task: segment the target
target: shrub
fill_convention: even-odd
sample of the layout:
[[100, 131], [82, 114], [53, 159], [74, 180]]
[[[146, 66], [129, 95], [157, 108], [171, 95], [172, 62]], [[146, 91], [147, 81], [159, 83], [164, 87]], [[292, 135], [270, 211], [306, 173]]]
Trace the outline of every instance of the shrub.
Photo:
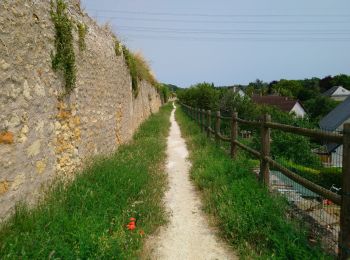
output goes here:
[[291, 170], [295, 172], [306, 179], [307, 179], [327, 189], [331, 189], [330, 188], [333, 184], [337, 187], [341, 187], [342, 185], [342, 170], [343, 169], [334, 167], [335, 168], [326, 168], [322, 167], [318, 168], [313, 168], [307, 167], [294, 163], [290, 161], [282, 161], [283, 166], [284, 165]]
[[191, 106], [204, 109], [211, 109], [213, 110], [218, 109], [219, 96], [219, 92], [215, 89], [213, 84], [208, 83], [204, 82], [205, 83], [201, 83], [194, 85], [187, 89], [185, 89], [178, 91], [177, 95], [181, 102], [185, 103]]

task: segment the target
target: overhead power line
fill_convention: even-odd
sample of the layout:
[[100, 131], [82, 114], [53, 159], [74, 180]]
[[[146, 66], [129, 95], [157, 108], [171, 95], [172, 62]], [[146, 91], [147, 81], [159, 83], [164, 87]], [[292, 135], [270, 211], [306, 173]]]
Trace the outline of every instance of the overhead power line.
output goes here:
[[189, 41], [187, 40], [194, 41], [212, 41], [216, 42], [235, 41], [252, 41], [256, 42], [258, 41], [269, 42], [273, 41], [280, 42], [294, 42], [307, 41], [318, 42], [322, 41], [323, 42], [346, 41], [350, 41], [350, 37], [334, 37], [330, 38], [324, 37], [197, 37], [189, 36], [187, 37], [171, 36], [147, 35], [141, 34], [125, 34], [122, 36], [133, 38], [143, 39], [158, 40], [174, 40]]
[[129, 14], [139, 15], [154, 16], [172, 16], [179, 17], [183, 16], [190, 17], [345, 17], [350, 18], [350, 14], [311, 14], [313, 13], [307, 14], [252, 14], [226, 14], [228, 13], [223, 14], [219, 14], [197, 13], [183, 13], [161, 12], [156, 12], [138, 11], [116, 10], [106, 10], [92, 9], [87, 10], [90, 12], [112, 13]]
[[[129, 22], [127, 21], [156, 22], [161, 23], [163, 27], [139, 26], [124, 26], [120, 25], [114, 27], [124, 36], [140, 39], [174, 40], [215, 41], [317, 41], [350, 41], [350, 31], [345, 28], [350, 22], [350, 15], [341, 14], [337, 15], [329, 14], [268, 14], [264, 13], [252, 14], [184, 13], [162, 12], [148, 12], [117, 10], [99, 10], [89, 9], [89, 12], [96, 12], [95, 17], [104, 19], [117, 20], [119, 25], [122, 21]], [[321, 24], [328, 25], [334, 24], [338, 27], [333, 30], [329, 26], [324, 29], [308, 27], [308, 24]], [[222, 28], [221, 29], [191, 28], [190, 24], [195, 24], [208, 26], [212, 24]], [[223, 29], [233, 24], [239, 24], [241, 28]], [[252, 28], [249, 24], [260, 25], [268, 24], [272, 26], [260, 26], [257, 28]], [[291, 26], [282, 26], [285, 24], [296, 24], [295, 28], [287, 28]], [[341, 30], [338, 25], [343, 25]], [[249, 27], [253, 29], [245, 29]]]
[[169, 33], [180, 34], [203, 34], [226, 35], [237, 35], [235, 34], [242, 35], [289, 35], [293, 34], [310, 35], [310, 34], [315, 35], [341, 35], [350, 34], [350, 29], [349, 31], [341, 30], [303, 30], [304, 29], [297, 30], [293, 29], [289, 30], [269, 30], [247, 29], [225, 30], [219, 30], [197, 29], [191, 29], [173, 28], [145, 27], [123, 26], [115, 26], [119, 31], [134, 32], [145, 32], [169, 34]]
[[140, 29], [149, 30], [147, 29], [156, 30], [181, 30], [194, 31], [215, 32], [227, 32], [231, 31], [244, 32], [263, 32], [261, 31], [268, 32], [321, 32], [337, 32], [341, 33], [346, 32], [344, 33], [350, 32], [350, 28], [349, 30], [335, 29], [337, 30], [329, 29], [295, 29], [291, 28], [285, 29], [236, 29], [230, 30], [226, 29], [224, 30], [218, 29], [214, 29], [192, 28], [187, 28], [189, 27], [183, 28], [169, 27], [165, 27], [133, 26], [128, 26], [118, 25], [117, 28], [130, 29]]
[[100, 18], [116, 20], [130, 20], [134, 21], [165, 22], [173, 22], [186, 23], [213, 24], [345, 24], [350, 23], [350, 20], [346, 21], [321, 21], [323, 20], [317, 21], [300, 21], [298, 20], [294, 21], [276, 20], [272, 21], [260, 20], [251, 21], [251, 20], [246, 21], [240, 20], [192, 20], [168, 19], [146, 18], [133, 17], [111, 16], [102, 16], [98, 15], [95, 17]]

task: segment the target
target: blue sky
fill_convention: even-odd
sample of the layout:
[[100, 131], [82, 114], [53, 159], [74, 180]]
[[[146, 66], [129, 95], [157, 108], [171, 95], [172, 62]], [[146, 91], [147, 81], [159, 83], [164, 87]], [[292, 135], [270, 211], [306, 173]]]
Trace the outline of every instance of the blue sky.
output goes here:
[[113, 0], [83, 0], [82, 5], [89, 14], [101, 23], [109, 22], [117, 36], [133, 51], [141, 51], [149, 62], [159, 81], [185, 87], [202, 81], [211, 82], [217, 85], [245, 84], [258, 78], [265, 81], [281, 79], [301, 79], [315, 76], [321, 77], [343, 73], [350, 74], [350, 0], [295, 0], [291, 1], [271, 0], [219, 0], [215, 1], [199, 0], [179, 0], [175, 1], [155, 0], [131, 0], [127, 1]]

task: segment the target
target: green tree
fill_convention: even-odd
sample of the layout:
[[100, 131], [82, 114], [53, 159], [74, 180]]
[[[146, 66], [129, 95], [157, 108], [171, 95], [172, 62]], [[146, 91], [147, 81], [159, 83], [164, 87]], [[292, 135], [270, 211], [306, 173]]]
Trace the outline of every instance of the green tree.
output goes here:
[[310, 99], [315, 98], [319, 95], [320, 95], [320, 89], [319, 84], [320, 80], [321, 79], [313, 77], [315, 78], [300, 80], [300, 82], [303, 86], [303, 87], [299, 92], [297, 98], [302, 101], [305, 101]]
[[316, 121], [323, 117], [335, 108], [339, 103], [339, 102], [333, 100], [328, 97], [320, 95], [315, 98], [313, 98], [304, 102], [304, 105], [310, 117], [311, 118]]
[[199, 108], [208, 110], [209, 109], [216, 110], [218, 107], [220, 92], [219, 90], [215, 88], [213, 84], [207, 83], [203, 82], [205, 83], [200, 83], [190, 87], [191, 88], [179, 90], [177, 94], [177, 95], [180, 101], [191, 106]]
[[161, 98], [163, 102], [163, 103], [167, 103], [170, 95], [170, 91], [169, 87], [165, 84], [159, 84], [159, 87]]
[[[309, 138], [277, 130], [271, 131], [271, 154], [276, 158], [297, 162], [302, 165], [318, 167], [320, 164], [319, 158], [311, 151], [318, 144], [312, 144], [309, 139]], [[308, 128], [312, 128], [315, 126], [306, 119], [297, 118], [290, 114], [273, 107], [267, 106], [257, 106], [255, 113], [259, 115], [265, 114], [267, 113], [271, 115], [272, 121], [284, 124], [300, 127]], [[255, 148], [260, 149], [260, 134], [258, 133], [253, 139]]]
[[254, 94], [263, 95], [267, 94], [268, 90], [268, 84], [259, 79], [257, 79], [253, 82], [250, 82], [247, 87], [246, 89], [246, 93], [250, 96]]
[[272, 85], [272, 91], [281, 95], [284, 96], [295, 98], [297, 98], [299, 94], [299, 92], [303, 89], [303, 85], [299, 82], [301, 81], [293, 80], [287, 80], [283, 79], [276, 83], [277, 84]]
[[[263, 114], [267, 113], [271, 115], [272, 121], [285, 124], [301, 127], [311, 128], [315, 126], [306, 119], [301, 119], [289, 114], [274, 107], [257, 105], [251, 102], [250, 98], [243, 98], [229, 89], [216, 88], [211, 84], [205, 83], [201, 83], [186, 89], [178, 90], [177, 95], [180, 101], [192, 106], [207, 109], [215, 110], [219, 109], [223, 112], [230, 113], [236, 109], [240, 118], [251, 120], [259, 120]], [[319, 161], [316, 155], [311, 151], [315, 144], [312, 144], [308, 138], [276, 130], [272, 132], [272, 142], [271, 147], [273, 157], [285, 159], [309, 166], [319, 165]], [[249, 130], [253, 132], [253, 140], [252, 144], [256, 149], [260, 149], [261, 138], [259, 132], [261, 130], [248, 126], [240, 125], [240, 130]], [[296, 81], [284, 81], [280, 84], [287, 90], [292, 86], [302, 87], [301, 83]], [[230, 125], [228, 121], [223, 120], [221, 128], [224, 134], [229, 134]], [[251, 85], [252, 89], [255, 86]]]
[[219, 104], [220, 110], [226, 111], [230, 113], [234, 112], [235, 111], [243, 118], [252, 118], [256, 113], [256, 108], [250, 100], [246, 97], [242, 97], [237, 93], [236, 93], [231, 90], [228, 90], [220, 99]]
[[350, 76], [343, 74], [339, 74], [341, 75], [337, 75], [332, 78], [331, 82], [333, 86], [342, 86], [347, 89], [350, 90]]
[[322, 92], [324, 92], [334, 86], [332, 80], [333, 80], [332, 76], [327, 76], [322, 79], [321, 79], [319, 83], [321, 93]]

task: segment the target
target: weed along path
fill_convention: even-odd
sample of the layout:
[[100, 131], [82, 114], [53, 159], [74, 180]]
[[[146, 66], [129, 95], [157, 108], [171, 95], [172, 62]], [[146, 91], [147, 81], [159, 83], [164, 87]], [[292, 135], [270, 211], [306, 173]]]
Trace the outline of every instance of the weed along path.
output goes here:
[[188, 153], [184, 139], [182, 138], [179, 126], [175, 120], [175, 105], [170, 117], [171, 123], [170, 133], [167, 142], [167, 158], [168, 156], [167, 168], [169, 188], [165, 195], [165, 202], [169, 215], [169, 222], [167, 226], [161, 228], [158, 234], [150, 238], [146, 245], [146, 251], [149, 251], [147, 255], [152, 259], [237, 259], [224, 243], [218, 240], [213, 229], [209, 227], [207, 220], [201, 209], [202, 205], [194, 186], [191, 182], [189, 177], [190, 163], [187, 161]]

